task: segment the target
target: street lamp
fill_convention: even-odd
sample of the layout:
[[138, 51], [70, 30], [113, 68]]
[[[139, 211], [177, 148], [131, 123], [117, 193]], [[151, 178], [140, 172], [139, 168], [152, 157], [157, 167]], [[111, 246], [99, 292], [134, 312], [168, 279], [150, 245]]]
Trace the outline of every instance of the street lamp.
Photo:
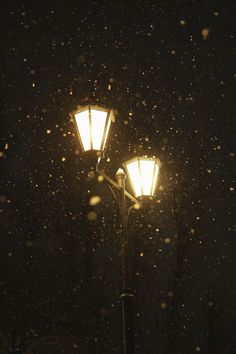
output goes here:
[[99, 168], [100, 162], [102, 158], [111, 123], [114, 119], [114, 115], [113, 110], [95, 106], [80, 106], [71, 114], [74, 118], [82, 150], [86, 152], [93, 150], [100, 153], [95, 171], [107, 182], [119, 210], [119, 215], [121, 242], [121, 265], [122, 291], [120, 296], [122, 305], [122, 326], [123, 334], [122, 338], [123, 346], [123, 354], [134, 354], [134, 337], [133, 314], [133, 300], [134, 296], [131, 287], [131, 276], [129, 256], [129, 244], [127, 228], [130, 211], [137, 206], [142, 207], [142, 202], [136, 198], [143, 197], [153, 197], [156, 189], [159, 171], [161, 164], [157, 158], [137, 157], [124, 163], [125, 168], [133, 190], [134, 196], [127, 191], [125, 187], [126, 174], [122, 168], [119, 168], [115, 176], [117, 181], [115, 181]]

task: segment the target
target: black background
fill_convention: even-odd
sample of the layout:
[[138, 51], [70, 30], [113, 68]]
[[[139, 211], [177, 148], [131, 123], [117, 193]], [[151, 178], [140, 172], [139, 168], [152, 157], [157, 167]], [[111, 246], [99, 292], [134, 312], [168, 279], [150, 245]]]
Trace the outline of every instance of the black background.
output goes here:
[[[112, 176], [125, 160], [139, 154], [157, 155], [163, 164], [156, 199], [149, 208], [132, 212], [130, 220], [130, 238], [135, 298], [136, 353], [211, 353], [232, 354], [236, 352], [235, 339], [235, 243], [233, 235], [234, 108], [232, 93], [235, 76], [233, 55], [235, 18], [233, 1], [131, 1], [5, 1], [1, 13], [2, 54], [1, 77], [1, 144], [0, 148], [1, 180], [0, 188], [1, 224], [0, 252], [1, 272], [0, 284], [1, 322], [0, 335], [1, 353], [121, 353], [121, 321], [119, 297], [120, 283], [119, 242], [114, 202], [105, 185], [89, 174], [90, 161], [81, 151], [75, 128], [68, 114], [79, 104], [93, 103], [115, 108], [116, 121], [111, 128], [106, 154], [106, 170]], [[101, 202], [96, 206], [89, 205], [90, 197], [99, 195]]]

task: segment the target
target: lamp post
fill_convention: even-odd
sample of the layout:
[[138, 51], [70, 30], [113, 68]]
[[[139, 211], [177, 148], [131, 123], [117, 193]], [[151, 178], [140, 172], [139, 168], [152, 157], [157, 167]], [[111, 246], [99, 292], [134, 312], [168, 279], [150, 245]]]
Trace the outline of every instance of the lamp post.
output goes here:
[[[124, 163], [124, 167], [127, 172], [127, 175], [122, 168], [119, 168], [115, 176], [117, 181], [115, 181], [99, 168], [99, 163], [104, 155], [104, 151], [111, 123], [114, 122], [114, 114], [112, 109], [108, 109], [96, 106], [79, 106], [71, 115], [75, 122], [82, 150], [85, 152], [90, 151], [95, 153], [98, 159], [96, 167], [96, 172], [103, 177], [111, 191], [119, 211], [119, 220], [121, 235], [120, 241], [121, 249], [121, 268], [122, 288], [120, 297], [122, 305], [122, 334], [123, 354], [135, 354], [134, 337], [133, 314], [133, 302], [134, 296], [132, 290], [129, 251], [129, 243], [127, 226], [130, 211], [136, 206], [141, 207], [143, 206], [141, 199], [154, 196], [157, 185], [158, 176], [161, 165], [160, 161], [154, 157], [137, 157]], [[130, 194], [125, 187], [126, 176], [128, 176], [134, 195]]]

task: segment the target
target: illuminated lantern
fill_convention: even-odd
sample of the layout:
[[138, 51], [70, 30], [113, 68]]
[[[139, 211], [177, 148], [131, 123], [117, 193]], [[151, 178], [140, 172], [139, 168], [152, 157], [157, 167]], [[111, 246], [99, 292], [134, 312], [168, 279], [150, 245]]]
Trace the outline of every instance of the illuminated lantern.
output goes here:
[[114, 115], [113, 110], [104, 108], [96, 106], [79, 106], [77, 110], [73, 112], [73, 114], [76, 124], [78, 134], [83, 151], [95, 150], [96, 151], [104, 151], [105, 146], [107, 139], [111, 123], [114, 119]]
[[124, 163], [132, 189], [136, 198], [143, 196], [150, 196], [150, 197], [154, 196], [157, 185], [158, 176], [161, 165], [160, 161], [156, 158], [140, 157], [136, 157]]

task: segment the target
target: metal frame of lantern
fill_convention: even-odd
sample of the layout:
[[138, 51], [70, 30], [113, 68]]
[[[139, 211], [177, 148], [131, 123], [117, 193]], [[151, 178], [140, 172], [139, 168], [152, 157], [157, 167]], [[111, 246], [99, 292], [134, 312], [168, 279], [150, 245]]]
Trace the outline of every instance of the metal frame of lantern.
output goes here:
[[[106, 174], [104, 170], [100, 168], [100, 164], [102, 161], [103, 153], [102, 153], [98, 159], [96, 167], [96, 173], [102, 176], [106, 182], [113, 196], [119, 212], [120, 227], [121, 253], [121, 267], [122, 291], [120, 296], [122, 307], [122, 321], [123, 335], [122, 339], [123, 351], [124, 354], [135, 354], [134, 337], [133, 314], [133, 300], [134, 296], [132, 290], [131, 282], [128, 232], [127, 228], [130, 211], [134, 208], [143, 206], [142, 202], [126, 190], [126, 174], [122, 169], [118, 169], [115, 181]], [[114, 122], [114, 114], [112, 109], [108, 109], [92, 105], [85, 106], [79, 106], [71, 114], [75, 120], [78, 135], [81, 145], [83, 151], [93, 150], [103, 152], [105, 146], [110, 126], [108, 127], [109, 120]], [[100, 146], [100, 150], [93, 149], [93, 145], [91, 133], [91, 126], [92, 122], [91, 113], [92, 110], [107, 112], [106, 121]], [[90, 149], [85, 150], [84, 146], [76, 121], [76, 114], [84, 111], [88, 111], [90, 142]], [[138, 157], [127, 161], [123, 164], [128, 172], [127, 166], [130, 162], [138, 160], [139, 168], [139, 172], [141, 175], [141, 170], [140, 159], [154, 161], [154, 167], [156, 166], [161, 167], [161, 163], [158, 158]], [[159, 169], [157, 172], [156, 182], [154, 177], [155, 167], [153, 170], [151, 190], [152, 191], [151, 196], [153, 196], [156, 188]], [[135, 190], [132, 185], [132, 180], [129, 173], [128, 174], [131, 186], [135, 196]], [[131, 203], [130, 207], [127, 203], [128, 199]]]
[[[140, 156], [141, 157], [136, 157], [129, 160], [124, 163], [123, 164], [127, 172], [133, 193], [136, 198], [143, 197], [153, 197], [155, 194], [159, 174], [159, 170], [162, 164], [158, 158], [154, 157]], [[150, 175], [149, 178], [151, 178], [151, 184], [148, 189], [149, 189], [150, 193], [146, 193], [144, 189], [143, 173], [142, 169], [145, 167], [141, 167], [141, 162], [145, 161], [143, 162], [149, 162], [149, 161], [153, 163], [153, 170]], [[137, 164], [136, 176], [132, 175], [131, 170], [130, 172], [129, 165], [136, 162]], [[138, 180], [140, 184], [139, 187], [140, 193], [136, 190], [137, 188], [137, 184], [135, 187], [134, 179]]]
[[[74, 120], [78, 137], [83, 151], [84, 152], [92, 150], [95, 151], [104, 151], [107, 140], [111, 122], [114, 122], [114, 113], [112, 109], [107, 109], [107, 108], [95, 105], [89, 105], [85, 106], [78, 106], [77, 109], [72, 112], [71, 115]], [[101, 127], [103, 130], [99, 141], [99, 145], [97, 141], [97, 147], [95, 143], [93, 134], [98, 132], [93, 126], [95, 125], [94, 121], [101, 118], [96, 117], [96, 112], [103, 112], [107, 114], [104, 116], [103, 123]], [[87, 117], [81, 117], [86, 123], [86, 130], [89, 131], [89, 140], [82, 136], [82, 134], [86, 134], [86, 131], [82, 131], [81, 126], [78, 120], [76, 116], [86, 112], [87, 112]], [[98, 124], [96, 124], [96, 128], [99, 128], [101, 126]], [[85, 147], [88, 143], [87, 148]]]

